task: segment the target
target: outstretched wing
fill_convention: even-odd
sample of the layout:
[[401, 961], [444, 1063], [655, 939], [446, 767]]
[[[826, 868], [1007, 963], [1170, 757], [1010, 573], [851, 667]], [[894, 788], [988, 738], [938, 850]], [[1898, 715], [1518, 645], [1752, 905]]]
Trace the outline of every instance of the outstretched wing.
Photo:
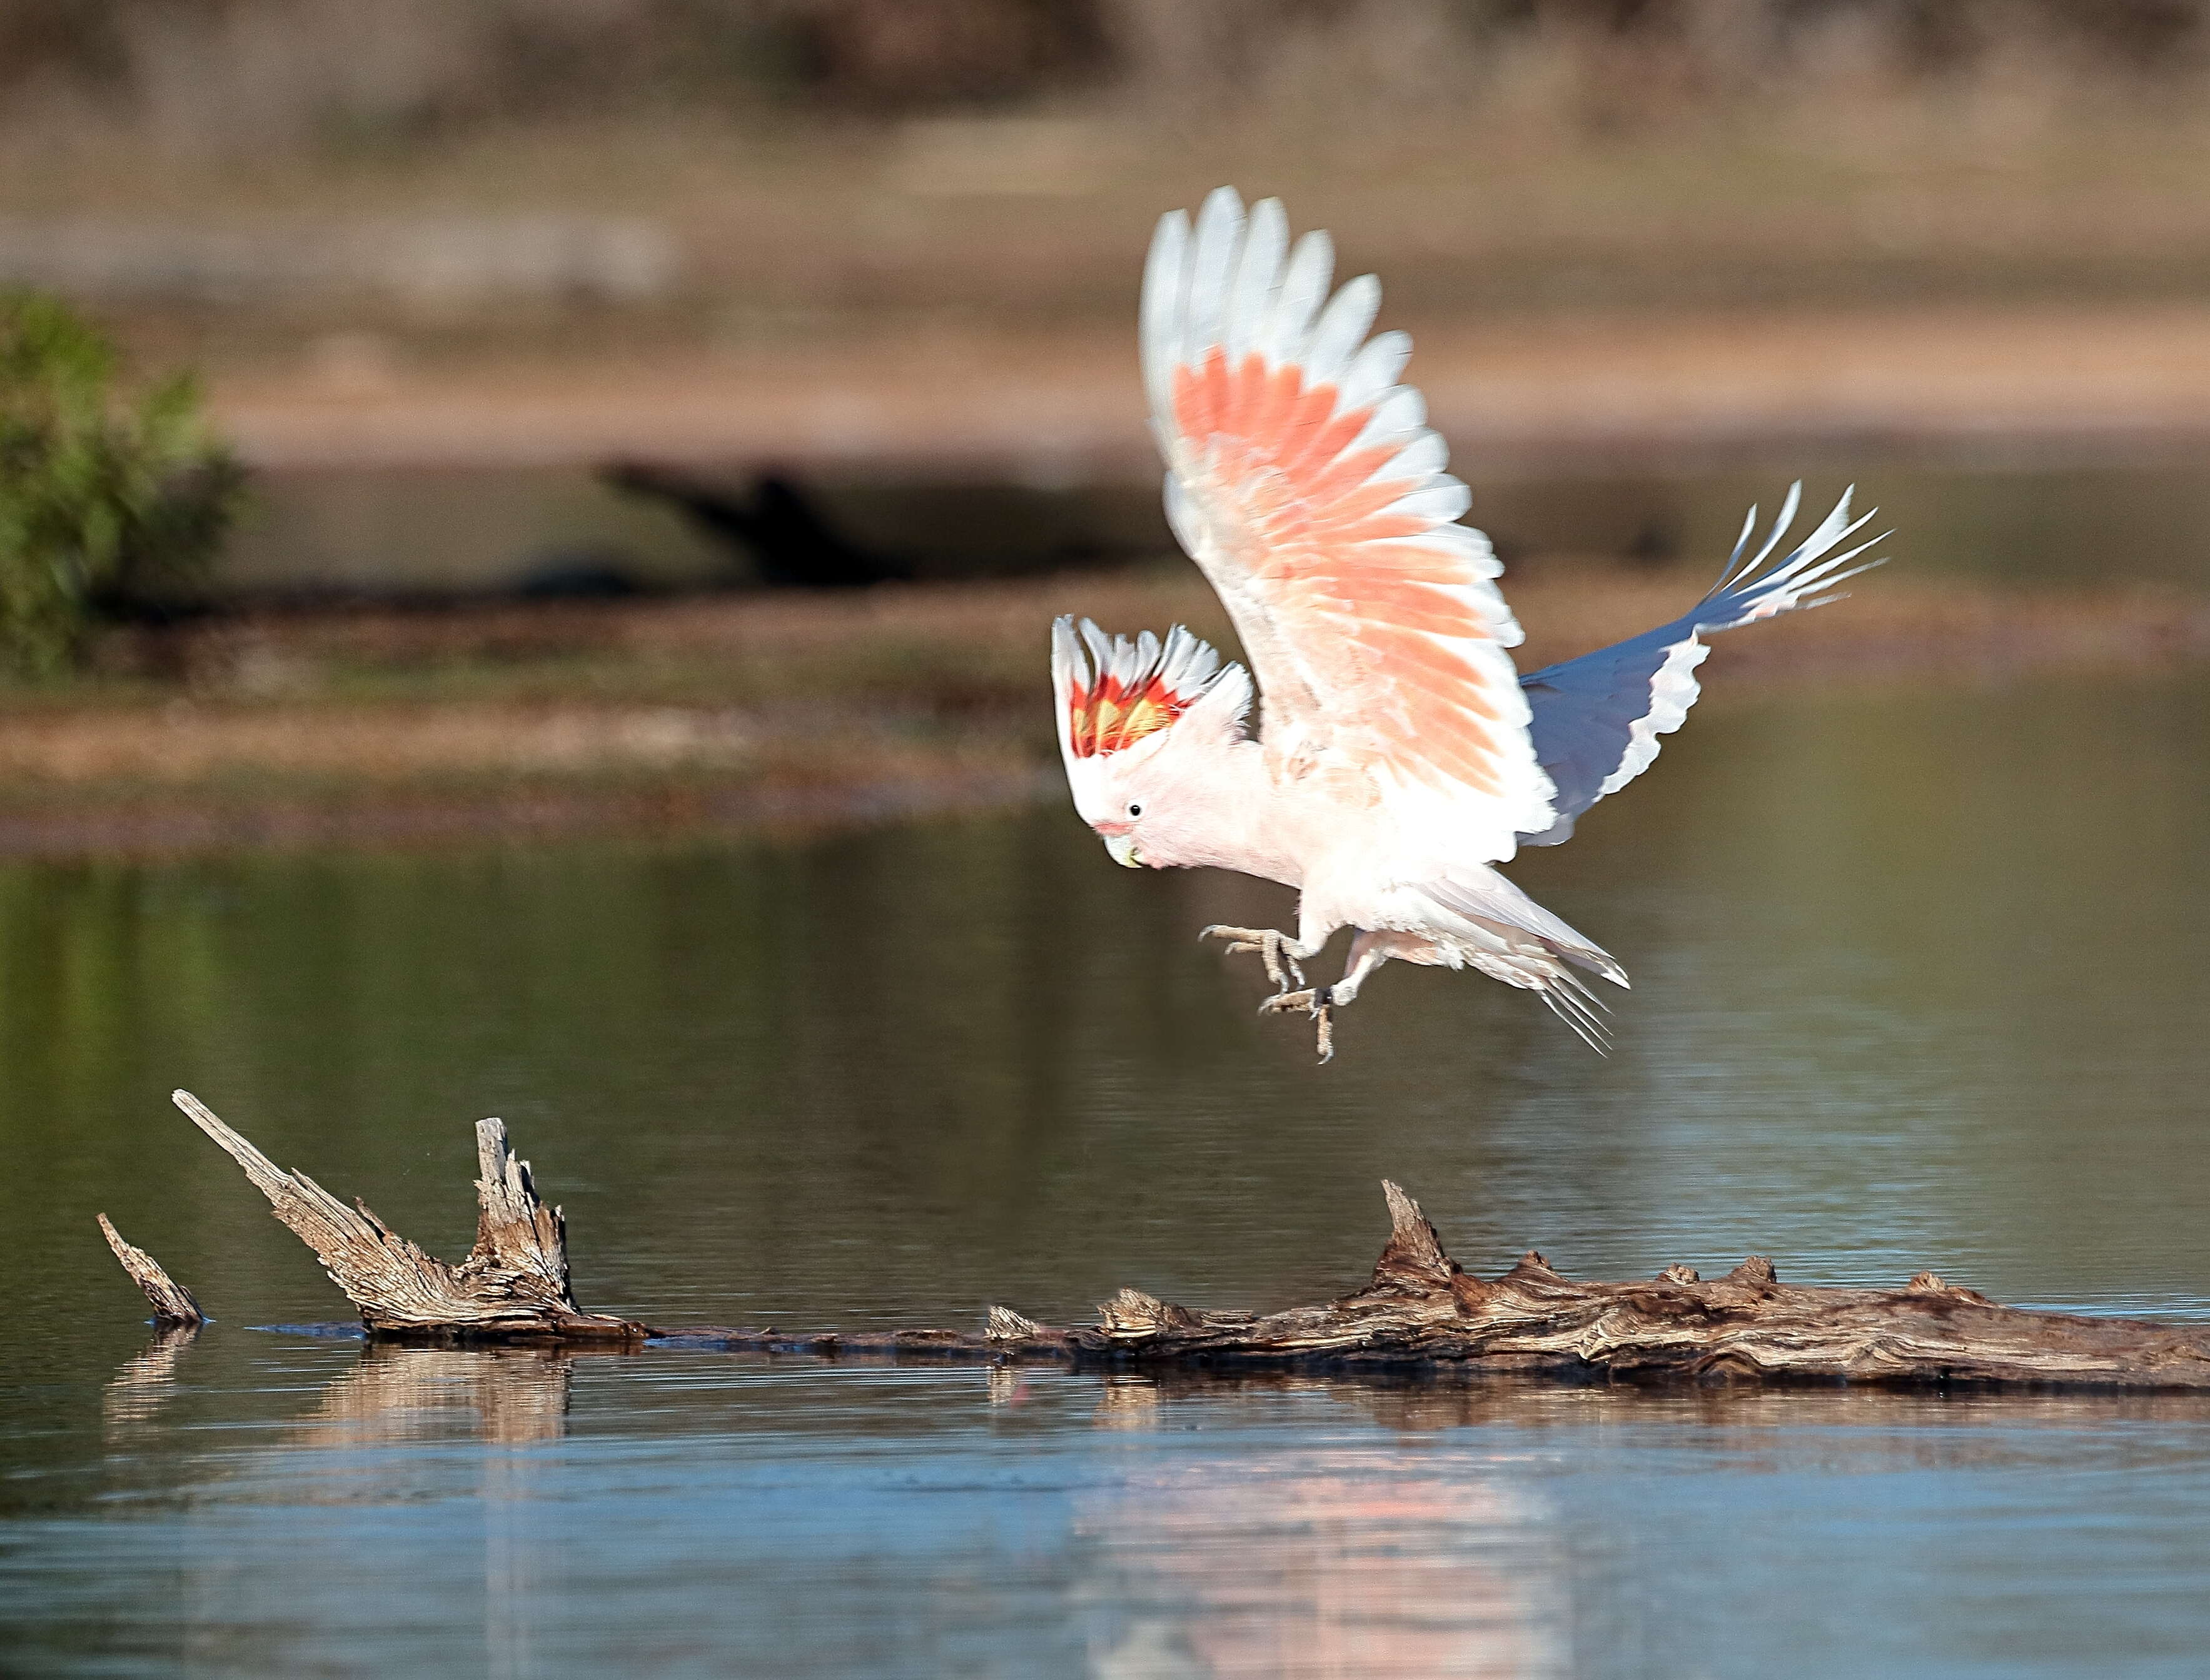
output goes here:
[[1325, 233], [1307, 233], [1291, 252], [1281, 204], [1267, 199], [1246, 214], [1236, 194], [1223, 187], [1207, 197], [1193, 230], [1180, 211], [1162, 219], [1146, 268], [1142, 311], [1142, 358], [1155, 429], [1168, 465], [1167, 512], [1176, 533], [1224, 600], [1262, 690], [1265, 749], [1283, 771], [1339, 776], [1397, 807], [1408, 828], [1464, 857], [1508, 858], [1515, 834], [1550, 825], [1550, 789], [1527, 737], [1529, 708], [1507, 651], [1522, 635], [1493, 581], [1501, 569], [1484, 536], [1455, 522], [1469, 504], [1416, 389], [1395, 382], [1410, 348], [1402, 332], [1368, 339], [1380, 292], [1371, 275], [1352, 280], [1329, 298], [1333, 252]]
[[1676, 730], [1700, 694], [1694, 671], [1710, 651], [1700, 636], [1836, 598], [1823, 592], [1881, 562], [1849, 565], [1881, 537], [1836, 555], [1832, 551], [1873, 517], [1850, 518], [1851, 490], [1803, 543], [1768, 569], [1765, 565], [1796, 515], [1801, 483], [1792, 486], [1769, 537], [1753, 559], [1742, 563], [1759, 514], [1753, 505], [1720, 581], [1686, 616], [1639, 636], [1527, 675], [1522, 681], [1531, 708], [1531, 732], [1538, 760], [1555, 786], [1555, 821], [1543, 830], [1521, 833], [1521, 844], [1551, 845], [1569, 838], [1579, 814], [1643, 772], [1658, 754], [1658, 735]]

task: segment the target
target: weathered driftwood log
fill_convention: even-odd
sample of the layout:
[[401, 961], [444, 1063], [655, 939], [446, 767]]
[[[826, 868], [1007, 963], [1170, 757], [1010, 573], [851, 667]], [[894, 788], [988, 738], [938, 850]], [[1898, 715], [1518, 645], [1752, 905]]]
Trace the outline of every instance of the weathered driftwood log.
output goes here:
[[329, 1275], [356, 1305], [369, 1332], [383, 1337], [450, 1340], [642, 1340], [649, 1331], [631, 1321], [582, 1312], [571, 1298], [562, 1211], [538, 1201], [527, 1163], [512, 1154], [502, 1122], [488, 1118], [477, 1124], [480, 1217], [475, 1247], [457, 1267], [438, 1260], [387, 1227], [362, 1201], [349, 1209], [303, 1173], [285, 1172], [187, 1092], [174, 1092], [175, 1104], [242, 1166], [281, 1219], [317, 1254]]
[[165, 1330], [178, 1328], [197, 1328], [207, 1319], [188, 1289], [176, 1283], [151, 1255], [123, 1239], [106, 1213], [97, 1214], [97, 1223], [124, 1270], [142, 1292], [153, 1309], [154, 1324]]
[[1531, 1250], [1499, 1280], [1476, 1280], [1452, 1261], [1415, 1201], [1397, 1185], [1385, 1183], [1394, 1229], [1367, 1287], [1335, 1303], [1265, 1316], [1192, 1311], [1126, 1289], [1101, 1308], [1101, 1326], [1070, 1333], [1078, 1357], [1112, 1357], [1144, 1364], [1326, 1365], [1379, 1370], [1435, 1365], [1584, 1380], [1732, 1380], [1887, 1384], [1971, 1384], [2210, 1389], [2210, 1328], [2019, 1310], [1923, 1271], [1895, 1292], [1783, 1286], [1768, 1259], [1754, 1255], [1717, 1280], [1676, 1265], [1645, 1282], [1579, 1282], [1562, 1277]]
[[184, 1092], [178, 1105], [239, 1161], [357, 1306], [371, 1336], [486, 1340], [627, 1340], [717, 1351], [1193, 1369], [1321, 1368], [1373, 1371], [1450, 1370], [1579, 1381], [1806, 1382], [2210, 1390], [2210, 1329], [2008, 1309], [1925, 1272], [1893, 1291], [1784, 1286], [1760, 1255], [1710, 1282], [1677, 1265], [1644, 1282], [1574, 1282], [1531, 1252], [1495, 1280], [1474, 1279], [1450, 1257], [1415, 1201], [1394, 1183], [1384, 1183], [1393, 1229], [1367, 1286], [1329, 1304], [1266, 1315], [1187, 1310], [1126, 1288], [1101, 1307], [1098, 1325], [1060, 1329], [993, 1306], [981, 1334], [925, 1330], [846, 1336], [712, 1327], [667, 1330], [582, 1312], [570, 1294], [561, 1215], [542, 1207], [496, 1120], [478, 1126], [483, 1210], [476, 1249], [460, 1267], [446, 1267], [387, 1229], [363, 1206], [356, 1216], [303, 1175], [284, 1173]]

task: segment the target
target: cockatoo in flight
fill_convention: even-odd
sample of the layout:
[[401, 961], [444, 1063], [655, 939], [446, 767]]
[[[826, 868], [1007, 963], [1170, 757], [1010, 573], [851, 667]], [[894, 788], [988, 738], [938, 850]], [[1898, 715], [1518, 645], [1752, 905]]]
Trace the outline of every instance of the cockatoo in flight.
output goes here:
[[[1497, 871], [1519, 846], [1563, 841], [1582, 812], [1643, 772], [1697, 697], [1704, 635], [1827, 599], [1874, 541], [1836, 552], [1866, 521], [1851, 519], [1848, 494], [1798, 547], [1766, 566], [1796, 514], [1800, 488], [1791, 489], [1770, 536], [1745, 563], [1758, 512], [1753, 508], [1720, 582], [1681, 618], [1632, 639], [1522, 677], [1508, 652], [1523, 636], [1495, 582], [1501, 569], [1484, 534], [1458, 521], [1470, 503], [1414, 388], [1398, 382], [1411, 345], [1402, 331], [1368, 337], [1380, 300], [1378, 281], [1362, 275], [1329, 295], [1333, 258], [1327, 235], [1310, 232], [1291, 250], [1283, 207], [1218, 189], [1191, 222], [1178, 210], [1160, 221], [1144, 275], [1140, 353], [1172, 529], [1221, 596], [1251, 665], [1247, 673], [1181, 627], [1129, 640], [1064, 617], [1054, 625], [1052, 659], [1059, 737], [1076, 810], [1125, 866], [1227, 868], [1298, 889], [1298, 932], [1220, 926], [1203, 933], [1260, 956], [1277, 990], [1261, 1008], [1313, 1016], [1323, 1062], [1332, 1055], [1332, 1018], [1387, 960], [1476, 970], [1541, 998], [1595, 1049], [1606, 1044], [1602, 1008], [1574, 969], [1627, 985], [1615, 960]], [[1301, 968], [1343, 927], [1356, 930], [1341, 980], [1308, 988]], [[1246, 727], [1256, 675], [1263, 703], [1261, 732]]]

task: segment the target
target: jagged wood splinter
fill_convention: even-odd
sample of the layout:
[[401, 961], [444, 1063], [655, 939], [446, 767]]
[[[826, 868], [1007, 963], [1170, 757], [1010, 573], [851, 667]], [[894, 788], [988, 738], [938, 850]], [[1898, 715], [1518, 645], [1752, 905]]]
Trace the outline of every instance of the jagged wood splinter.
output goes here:
[[456, 1266], [439, 1261], [386, 1226], [361, 1201], [349, 1209], [305, 1174], [284, 1171], [187, 1092], [178, 1090], [172, 1100], [203, 1132], [235, 1159], [269, 1201], [276, 1216], [314, 1250], [330, 1278], [356, 1305], [370, 1334], [494, 1340], [640, 1340], [649, 1333], [641, 1324], [580, 1310], [571, 1296], [562, 1212], [539, 1201], [527, 1163], [513, 1155], [502, 1121], [488, 1118], [477, 1123], [480, 1216], [476, 1242], [468, 1256]]
[[154, 1324], [165, 1330], [182, 1327], [196, 1328], [207, 1321], [190, 1291], [176, 1282], [149, 1254], [124, 1240], [105, 1212], [97, 1214], [97, 1223], [123, 1268], [141, 1290], [153, 1308]]

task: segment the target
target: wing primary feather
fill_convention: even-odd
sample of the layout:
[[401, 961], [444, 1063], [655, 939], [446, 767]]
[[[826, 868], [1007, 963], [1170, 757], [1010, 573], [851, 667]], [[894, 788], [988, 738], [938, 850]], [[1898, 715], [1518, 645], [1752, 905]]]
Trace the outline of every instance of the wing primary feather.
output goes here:
[[1850, 562], [1894, 534], [1890, 531], [1842, 553], [1833, 557], [1787, 580], [1788, 587], [1794, 592], [1830, 585], [1885, 563], [1885, 556], [1846, 571], [1837, 569], [1848, 566]]
[[[1825, 557], [1808, 543], [1780, 567], [1707, 601], [1714, 601], [1719, 610], [1715, 617], [1695, 617], [1698, 629], [1717, 630], [1801, 606], [1804, 596], [1813, 590], [1829, 587], [1884, 561], [1875, 560], [1845, 572], [1850, 562], [1893, 534], [1892, 530], [1838, 555]], [[1845, 527], [1834, 541], [1861, 528], [1871, 516], [1870, 513]]]
[[1435, 433], [1423, 430], [1404, 445], [1396, 455], [1389, 468], [1392, 473], [1413, 479], [1423, 486], [1431, 475], [1442, 472], [1447, 464], [1447, 449], [1442, 439]]
[[1348, 446], [1353, 450], [1401, 448], [1427, 432], [1425, 400], [1415, 388], [1400, 385], [1378, 396], [1367, 423]]
[[1791, 485], [1769, 534], [1754, 557], [1730, 580], [1726, 587], [1730, 589], [1761, 568], [1775, 550], [1795, 518], [1801, 499], [1802, 484], [1799, 479]]
[[[1881, 556], [1859, 565], [1818, 580], [1816, 587], [1822, 588], [1830, 588], [1887, 563], [1889, 557]], [[1883, 541], [1894, 533], [1889, 533], [1875, 541]], [[1853, 552], [1864, 551], [1861, 549]]]
[[1180, 353], [1180, 322], [1187, 306], [1187, 257], [1191, 229], [1187, 214], [1177, 208], [1159, 219], [1147, 258], [1141, 293], [1139, 336], [1147, 395], [1156, 412], [1170, 400], [1173, 369]]
[[[1839, 585], [1887, 563], [1886, 556], [1823, 580], [1810, 587], [1824, 591], [1831, 591]], [[1834, 599], [1845, 598], [1847, 591], [1839, 594], [1829, 593], [1821, 593], [1815, 599], [1792, 600], [1790, 610], [1806, 610]]]
[[1715, 593], [1724, 590], [1730, 578], [1736, 575], [1736, 569], [1748, 546], [1758, 517], [1759, 504], [1753, 503], [1748, 509], [1740, 533], [1718, 582], [1712, 592]]
[[[1757, 597], [1783, 587], [1798, 587], [1819, 576], [1819, 564], [1830, 549], [1864, 527], [1879, 511], [1874, 508], [1853, 521], [1847, 519], [1848, 492], [1815, 530], [1770, 570], [1756, 575], [1766, 557], [1764, 553], [1705, 599]], [[1839, 565], [1884, 538], [1875, 538], [1847, 554], [1826, 563], [1827, 566]]]
[[[1888, 563], [1890, 557], [1881, 556], [1843, 571], [1834, 572], [1832, 569], [1890, 539], [1894, 533], [1893, 529], [1836, 558], [1796, 583], [1795, 592], [1800, 593], [1810, 588], [1830, 589]], [[1840, 594], [1827, 594], [1816, 600], [1797, 601], [1791, 605], [1798, 608], [1814, 607], [1846, 596], [1846, 592]]]
[[1269, 198], [1257, 202], [1250, 210], [1229, 298], [1221, 338], [1232, 364], [1239, 364], [1248, 351], [1265, 348], [1262, 340], [1282, 280], [1282, 264], [1287, 244], [1287, 220], [1279, 199]]
[[[1792, 576], [1801, 569], [1818, 562], [1832, 548], [1848, 539], [1869, 523], [1878, 512], [1876, 508], [1838, 529], [1831, 519], [1774, 575]], [[1853, 554], [1881, 539], [1876, 537], [1849, 553]], [[1825, 561], [1827, 564], [1840, 563], [1845, 557]]]
[[1423, 486], [1411, 491], [1386, 505], [1381, 512], [1390, 517], [1416, 518], [1435, 525], [1457, 521], [1470, 509], [1470, 493], [1462, 481], [1446, 474], [1436, 474]]
[[1228, 291], [1244, 226], [1242, 202], [1232, 188], [1222, 186], [1208, 195], [1199, 211], [1190, 266], [1189, 299], [1180, 347], [1180, 360], [1192, 366], [1201, 365], [1207, 349], [1220, 340]]
[[[1771, 548], [1770, 543], [1754, 558], [1739, 567], [1736, 565], [1752, 533], [1746, 530], [1742, 539], [1737, 544], [1729, 563], [1729, 569], [1712, 592], [1714, 595], [1722, 594], [1735, 587], [1759, 569]], [[1746, 523], [1754, 523], [1759, 512], [1758, 504], [1752, 504]]]
[[1338, 409], [1345, 411], [1366, 406], [1397, 385], [1398, 376], [1411, 355], [1412, 341], [1409, 334], [1399, 330], [1377, 334], [1355, 353], [1338, 382]]
[[1326, 298], [1334, 266], [1331, 240], [1325, 232], [1314, 231], [1301, 236], [1293, 250], [1276, 300], [1267, 333], [1267, 349], [1278, 363], [1301, 363], [1316, 312]]
[[1346, 282], [1326, 304], [1313, 330], [1305, 358], [1307, 379], [1312, 385], [1339, 382], [1350, 358], [1371, 327], [1380, 307], [1380, 288], [1377, 278], [1366, 274]]
[[1848, 499], [1846, 492], [1843, 499], [1811, 534], [1759, 582], [1784, 581], [1870, 521], [1879, 510], [1874, 508], [1853, 521], [1848, 521]]
[[1802, 480], [1792, 482], [1775, 521], [1773, 527], [1753, 566], [1761, 565], [1780, 541], [1799, 510], [1802, 494]]

